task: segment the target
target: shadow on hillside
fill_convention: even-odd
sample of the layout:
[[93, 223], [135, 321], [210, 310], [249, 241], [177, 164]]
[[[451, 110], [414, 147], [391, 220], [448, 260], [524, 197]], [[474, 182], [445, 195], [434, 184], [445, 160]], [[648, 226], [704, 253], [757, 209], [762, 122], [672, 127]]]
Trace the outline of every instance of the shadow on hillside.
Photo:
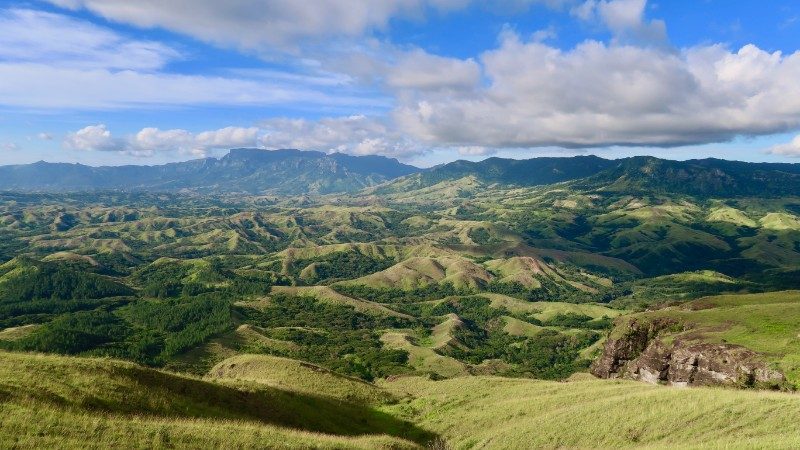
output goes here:
[[422, 444], [433, 441], [437, 436], [410, 423], [364, 405], [353, 404], [325, 397], [305, 394], [255, 384], [237, 385], [228, 385], [194, 379], [134, 366], [118, 366], [99, 369], [108, 373], [110, 379], [129, 388], [120, 402], [119, 390], [92, 389], [72, 399], [46, 397], [41, 399], [64, 406], [98, 410], [113, 413], [175, 417], [253, 421], [307, 431], [346, 436], [385, 434], [410, 440]]

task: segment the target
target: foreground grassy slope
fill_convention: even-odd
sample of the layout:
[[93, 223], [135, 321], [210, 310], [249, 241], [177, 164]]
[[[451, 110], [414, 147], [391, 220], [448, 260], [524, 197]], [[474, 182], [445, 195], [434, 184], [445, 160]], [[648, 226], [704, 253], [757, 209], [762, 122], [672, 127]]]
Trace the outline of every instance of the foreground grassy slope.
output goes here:
[[332, 447], [414, 446], [410, 441], [395, 436], [411, 436], [422, 442], [431, 439], [430, 435], [417, 431], [413, 426], [366, 406], [285, 388], [281, 389], [255, 383], [214, 382], [157, 371], [132, 364], [110, 360], [4, 353], [0, 354], [0, 401], [3, 413], [0, 417], [0, 448], [18, 445], [47, 447], [55, 444], [78, 447], [85, 445], [87, 436], [93, 436], [92, 444], [99, 448], [138, 446], [143, 447], [175, 445], [185, 447], [210, 446], [229, 447], [295, 447], [320, 445]]
[[[232, 381], [216, 382], [166, 373], [112, 360], [0, 353], [0, 447], [117, 448], [418, 448], [434, 441], [454, 449], [467, 448], [795, 448], [800, 447], [800, 400], [795, 394], [701, 388], [679, 389], [626, 381], [599, 380], [581, 374], [566, 382], [467, 376], [440, 381], [419, 377], [401, 377], [381, 382], [376, 386], [344, 378], [284, 358], [240, 357], [226, 361], [222, 375], [231, 378], [249, 378], [255, 382]], [[348, 393], [335, 389], [317, 397], [306, 392], [327, 381], [346, 390], [355, 382], [374, 408], [336, 399]]]
[[583, 374], [568, 382], [558, 382], [488, 377], [462, 377], [436, 382], [417, 377], [406, 377], [383, 383], [386, 388], [399, 394], [413, 395], [414, 399], [386, 409], [439, 434], [454, 448], [546, 448], [726, 448], [733, 449], [772, 448], [797, 448], [800, 444], [800, 398], [791, 394], [699, 388], [684, 389], [655, 386], [635, 382], [598, 380]]

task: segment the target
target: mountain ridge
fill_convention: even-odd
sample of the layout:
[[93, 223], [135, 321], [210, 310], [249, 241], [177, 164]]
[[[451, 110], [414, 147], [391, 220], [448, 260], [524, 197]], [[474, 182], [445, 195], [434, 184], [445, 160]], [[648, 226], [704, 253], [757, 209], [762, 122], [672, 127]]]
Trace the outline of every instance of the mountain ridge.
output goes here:
[[0, 166], [0, 190], [47, 191], [97, 191], [101, 190], [144, 191], [191, 191], [203, 194], [232, 193], [288, 195], [355, 193], [369, 188], [368, 194], [386, 194], [415, 191], [443, 182], [472, 177], [479, 183], [526, 187], [568, 182], [577, 187], [616, 192], [622, 191], [678, 194], [700, 196], [769, 196], [796, 195], [800, 190], [800, 164], [784, 163], [755, 163], [712, 158], [677, 161], [647, 156], [607, 159], [592, 155], [565, 157], [540, 157], [521, 160], [495, 157], [476, 162], [459, 160], [425, 169], [402, 163], [395, 159], [377, 155], [353, 155], [289, 149], [269, 150], [237, 147], [221, 158], [207, 158], [158, 165], [88, 166], [82, 164], [37, 162], [32, 164]]
[[395, 159], [382, 156], [352, 156], [339, 153], [327, 154], [321, 152], [286, 149], [267, 151], [258, 149], [238, 148], [219, 158], [206, 158], [159, 165], [87, 166], [82, 164], [37, 162], [32, 164], [0, 166], [0, 190], [57, 191], [70, 190], [74, 191], [119, 190], [144, 191], [171, 191], [190, 190], [202, 193], [236, 193], [262, 194], [267, 193], [288, 195], [307, 194], [322, 194], [354, 191], [418, 171], [416, 167], [400, 163]]

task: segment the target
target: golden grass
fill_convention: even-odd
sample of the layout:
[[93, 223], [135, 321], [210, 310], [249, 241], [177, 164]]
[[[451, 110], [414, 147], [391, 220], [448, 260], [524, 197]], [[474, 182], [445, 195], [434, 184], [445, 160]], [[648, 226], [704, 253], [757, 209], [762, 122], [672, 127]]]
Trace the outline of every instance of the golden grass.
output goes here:
[[97, 448], [142, 447], [216, 447], [235, 448], [258, 447], [313, 447], [318, 446], [338, 448], [384, 446], [413, 447], [410, 438], [418, 442], [427, 442], [433, 436], [370, 406], [340, 401], [333, 398], [286, 388], [282, 389], [253, 382], [212, 381], [145, 368], [131, 363], [111, 360], [0, 352], [0, 447], [93, 447]]
[[436, 353], [432, 348], [422, 346], [415, 344], [409, 332], [394, 330], [385, 332], [380, 339], [387, 348], [406, 350], [409, 355], [408, 364], [418, 372], [427, 373], [433, 373], [443, 377], [452, 377], [466, 374], [468, 370], [467, 365], [453, 358]]
[[800, 397], [793, 394], [701, 388], [673, 388], [628, 381], [598, 380], [585, 375], [568, 382], [559, 382], [491, 377], [463, 377], [440, 381], [432, 381], [418, 377], [406, 377], [382, 383], [388, 390], [417, 398], [384, 409], [442, 435], [453, 448], [542, 449], [571, 448], [579, 449], [614, 448], [725, 448], [736, 449], [800, 447]]
[[307, 394], [320, 395], [353, 403], [376, 405], [395, 402], [394, 396], [378, 386], [359, 379], [336, 374], [324, 368], [308, 363], [296, 360], [266, 355], [256, 355], [244, 354], [227, 359], [213, 367], [208, 374], [209, 379], [226, 379], [250, 381]]

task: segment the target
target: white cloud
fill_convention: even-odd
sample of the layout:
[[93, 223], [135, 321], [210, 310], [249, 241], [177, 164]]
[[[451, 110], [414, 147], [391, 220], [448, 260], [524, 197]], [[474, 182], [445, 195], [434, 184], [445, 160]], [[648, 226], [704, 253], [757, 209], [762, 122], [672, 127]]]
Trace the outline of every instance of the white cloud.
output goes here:
[[19, 150], [19, 146], [16, 143], [12, 142], [4, 142], [0, 143], [0, 149], [1, 149], [5, 151], [14, 151]]
[[54, 67], [42, 64], [10, 63], [0, 63], [0, 105], [31, 108], [93, 109], [138, 108], [166, 105], [289, 105], [297, 107], [304, 105], [320, 105], [331, 108], [349, 106], [374, 107], [386, 107], [386, 99], [351, 94], [344, 88], [341, 93], [329, 94], [321, 90], [279, 81], [271, 82], [263, 78], [253, 79], [160, 73], [144, 73], [133, 71], [116, 71], [103, 69], [89, 70]]
[[158, 69], [170, 60], [180, 57], [179, 52], [163, 44], [157, 42], [129, 39], [108, 29], [63, 15], [27, 9], [0, 10], [0, 59], [29, 63], [43, 63], [51, 66], [90, 69], [111, 69], [150, 70]]
[[649, 44], [665, 45], [667, 41], [666, 24], [660, 20], [646, 21], [645, 16], [647, 0], [588, 0], [573, 7], [570, 11], [573, 16], [585, 21], [597, 20], [610, 30], [614, 36], [616, 42], [633, 42]]
[[63, 142], [63, 144], [66, 148], [74, 150], [87, 151], [93, 150], [102, 151], [123, 151], [125, 147], [124, 142], [112, 137], [111, 133], [104, 124], [93, 125], [88, 126], [75, 132], [68, 133]]
[[183, 129], [162, 130], [155, 128], [145, 128], [133, 135], [123, 138], [115, 138], [103, 123], [86, 127], [82, 129], [67, 135], [63, 143], [64, 147], [71, 150], [88, 151], [110, 151], [122, 153], [129, 155], [146, 157], [163, 152], [172, 152], [197, 156], [205, 156], [210, 150], [248, 146], [252, 147], [257, 145], [258, 128], [227, 127], [217, 130], [203, 132], [195, 134]]
[[41, 140], [44, 140], [49, 141], [53, 139], [53, 136], [49, 133], [45, 132], [41, 132], [37, 134], [37, 138]]
[[474, 3], [492, 10], [503, 11], [524, 8], [536, 3], [555, 9], [572, 3], [576, 0], [501, 0], [485, 3], [474, 0], [233, 0], [226, 1], [212, 0], [48, 0], [51, 4], [72, 9], [86, 9], [107, 19], [146, 28], [161, 27], [216, 44], [231, 45], [249, 49], [273, 49], [292, 50], [303, 42], [341, 38], [355, 38], [387, 27], [391, 19], [398, 17], [417, 19], [431, 11], [444, 12], [462, 9]]
[[480, 66], [472, 59], [462, 60], [434, 55], [418, 49], [404, 54], [400, 57], [398, 62], [390, 69], [386, 80], [388, 85], [393, 88], [430, 90], [445, 89], [468, 89], [473, 87], [480, 81]]
[[550, 146], [578, 147], [620, 145], [670, 146], [725, 141], [740, 135], [764, 135], [800, 127], [800, 52], [784, 55], [779, 52], [769, 53], [750, 44], [734, 52], [720, 45], [695, 47], [676, 52], [650, 47], [611, 45], [588, 41], [566, 51], [537, 42], [524, 42], [513, 33], [505, 33], [498, 49], [482, 54], [480, 61], [486, 84], [472, 91], [431, 92], [417, 97], [402, 97], [394, 116], [402, 131], [433, 146], [535, 147]]
[[[217, 76], [202, 74], [175, 74], [167, 71], [168, 63], [182, 57], [176, 50], [159, 43], [128, 38], [113, 30], [63, 15], [23, 9], [0, 10], [0, 105], [25, 108], [101, 109], [183, 105], [302, 105], [385, 107], [386, 99], [355, 95], [348, 78], [331, 74], [307, 75], [275, 70], [232, 72]], [[332, 84], [338, 88], [336, 93], [328, 93]]]
[[800, 157], [800, 135], [798, 135], [790, 142], [783, 144], [776, 145], [768, 149], [768, 153], [786, 156], [795, 157]]
[[457, 152], [461, 155], [466, 156], [478, 156], [489, 155], [497, 153], [496, 149], [480, 146], [462, 146], [456, 148]]
[[268, 149], [289, 148], [305, 150], [316, 150], [330, 152], [340, 152], [358, 155], [379, 154], [404, 158], [424, 153], [425, 149], [404, 137], [387, 124], [377, 119], [359, 115], [345, 117], [325, 118], [315, 121], [300, 119], [291, 119], [281, 118], [265, 120], [260, 125], [265, 133], [260, 142]]
[[447, 10], [461, 8], [471, 0], [319, 0], [307, 1], [285, 0], [235, 0], [222, 2], [215, 0], [138, 0], [134, 2], [127, 0], [49, 0], [56, 5], [72, 9], [85, 8], [108, 19], [131, 24], [141, 27], [162, 27], [217, 44], [240, 46], [246, 48], [262, 48], [266, 46], [288, 47], [307, 39], [318, 39], [343, 36], [356, 37], [372, 30], [385, 28], [392, 17], [399, 16], [413, 17], [424, 14], [427, 9]]

